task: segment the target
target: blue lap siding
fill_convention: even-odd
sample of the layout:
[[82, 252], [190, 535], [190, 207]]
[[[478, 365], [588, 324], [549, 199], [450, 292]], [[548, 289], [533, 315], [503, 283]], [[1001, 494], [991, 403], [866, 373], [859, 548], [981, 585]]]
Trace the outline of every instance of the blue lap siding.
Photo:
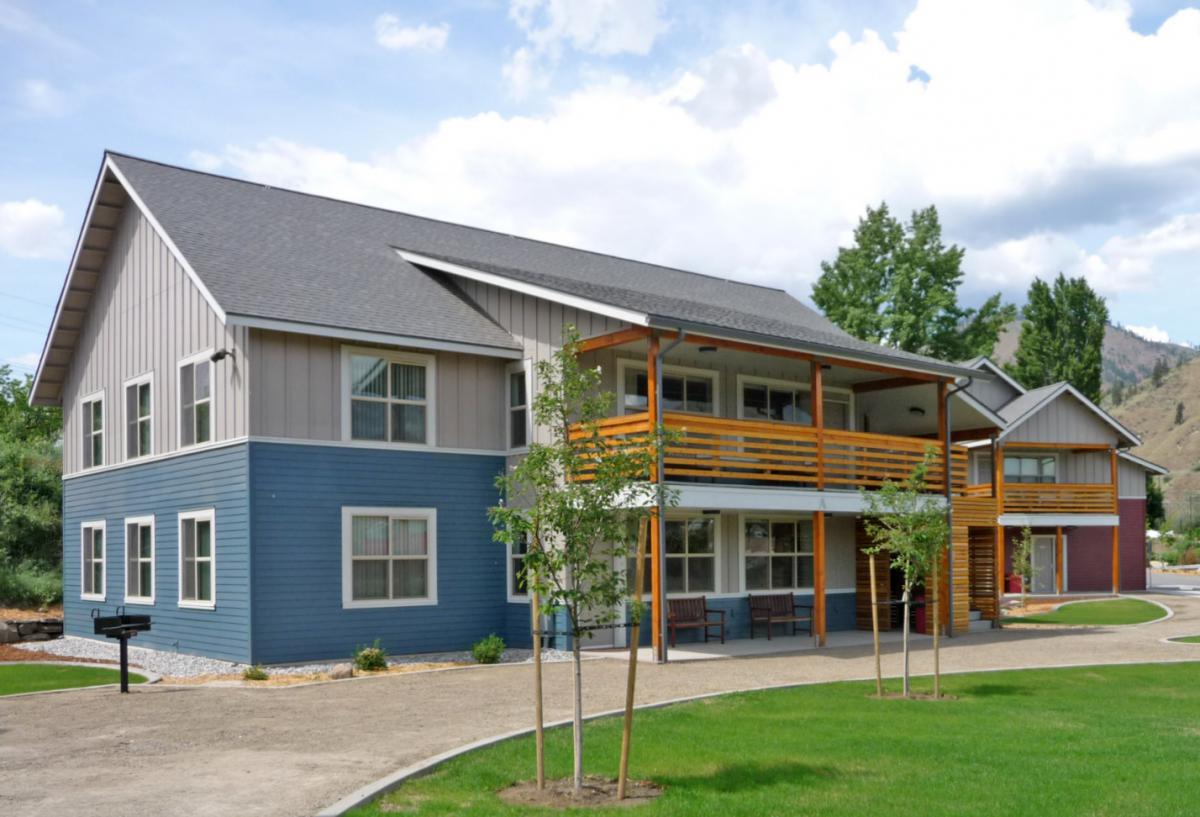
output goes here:
[[[155, 521], [154, 557], [154, 604], [126, 604], [129, 613], [150, 613], [154, 628], [134, 638], [133, 645], [240, 661], [250, 660], [249, 523], [247, 445], [243, 443], [71, 478], [64, 482], [64, 610], [66, 634], [92, 637], [91, 609], [98, 608], [108, 614], [125, 601], [125, 518], [154, 515]], [[179, 512], [215, 508], [216, 608], [211, 610], [186, 609], [178, 605], [178, 516]], [[105, 601], [81, 600], [81, 523], [105, 520], [107, 546], [106, 553]]]
[[[486, 511], [496, 500], [495, 476], [504, 469], [504, 457], [428, 451], [394, 451], [349, 447], [252, 442], [250, 456], [253, 520], [253, 660], [264, 664], [349, 657], [356, 645], [379, 641], [394, 654], [464, 649], [492, 631], [506, 637], [510, 619], [505, 590], [506, 572], [503, 546], [494, 542]], [[344, 609], [342, 603], [342, 506], [437, 508], [437, 604], [420, 606]]]

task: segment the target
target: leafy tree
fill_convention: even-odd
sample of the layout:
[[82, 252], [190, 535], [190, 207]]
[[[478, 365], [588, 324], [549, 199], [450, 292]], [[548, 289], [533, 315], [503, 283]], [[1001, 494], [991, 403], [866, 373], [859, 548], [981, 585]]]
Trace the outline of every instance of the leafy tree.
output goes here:
[[869, 208], [855, 230], [853, 247], [839, 249], [834, 262], [821, 262], [822, 273], [813, 288], [813, 300], [831, 321], [855, 337], [895, 348], [949, 360], [961, 360], [991, 353], [1004, 325], [1015, 317], [1015, 307], [1001, 303], [999, 292], [977, 309], [963, 308], [957, 303], [957, 291], [964, 277], [961, 267], [964, 250], [956, 245], [944, 246], [936, 207], [915, 211], [905, 226], [891, 215], [885, 202], [877, 208]]
[[[902, 599], [904, 607], [903, 640], [903, 692], [906, 698], [910, 693], [909, 652], [909, 628], [912, 591], [929, 574], [945, 552], [949, 542], [949, 530], [944, 509], [930, 500], [926, 490], [926, 475], [938, 456], [932, 447], [928, 447], [923, 462], [918, 464], [903, 484], [888, 480], [876, 491], [861, 490], [865, 505], [864, 526], [872, 545], [862, 550], [871, 557], [881, 552], [889, 556], [891, 566], [902, 573]], [[935, 605], [933, 613], [935, 623], [940, 612]], [[940, 688], [940, 678], [935, 676], [935, 686]], [[935, 667], [939, 665], [935, 654]]]
[[1032, 579], [1032, 555], [1034, 539], [1030, 526], [1025, 526], [1014, 542], [1012, 561], [1014, 574], [1021, 578], [1021, 602], [1022, 608], [1026, 607], [1028, 590]]
[[1028, 290], [1028, 301], [1023, 311], [1024, 321], [1012, 364], [1006, 367], [1009, 374], [1028, 388], [1035, 388], [1066, 380], [1091, 400], [1098, 402], [1101, 394], [1102, 348], [1108, 314], [1104, 299], [1094, 292], [1083, 277], [1068, 280], [1061, 272], [1051, 285], [1036, 278]]
[[531, 442], [526, 455], [509, 473], [496, 480], [505, 501], [490, 511], [496, 539], [510, 546], [528, 540], [529, 547], [523, 562], [522, 577], [544, 615], [564, 614], [571, 638], [574, 692], [574, 788], [580, 790], [583, 782], [582, 678], [581, 646], [592, 630], [613, 624], [625, 592], [628, 534], [645, 507], [656, 501], [656, 489], [646, 480], [657, 452], [656, 440], [635, 440], [626, 445], [614, 445], [600, 435], [599, 421], [609, 416], [616, 403], [613, 394], [599, 391], [600, 371], [582, 367], [578, 361], [579, 335], [572, 326], [563, 329], [563, 345], [552, 358], [537, 365], [538, 392], [533, 401], [533, 413], [537, 426], [549, 432], [549, 442]]
[[[61, 412], [59, 408], [33, 407], [28, 404], [32, 378], [14, 376], [8, 366], [0, 366], [0, 571], [6, 576], [4, 595], [16, 595], [17, 577], [38, 578], [37, 574], [57, 571], [61, 562]], [[32, 600], [14, 597], [0, 600], [24, 604]]]
[[1146, 473], [1146, 523], [1149, 528], [1161, 529], [1166, 517], [1163, 491], [1159, 482], [1152, 474]]
[[1177, 403], [1174, 422], [1175, 425], [1182, 425], [1184, 421], [1184, 414], [1185, 410], [1184, 403], [1181, 401]]

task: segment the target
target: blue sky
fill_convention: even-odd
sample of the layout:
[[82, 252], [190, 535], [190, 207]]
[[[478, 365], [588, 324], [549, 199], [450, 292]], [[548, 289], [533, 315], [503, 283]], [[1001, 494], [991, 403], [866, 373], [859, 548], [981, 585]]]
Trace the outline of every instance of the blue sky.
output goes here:
[[885, 199], [898, 211], [937, 203], [950, 240], [967, 247], [965, 299], [976, 302], [997, 289], [1018, 303], [1033, 275], [1085, 274], [1108, 299], [1113, 320], [1199, 343], [1195, 319], [1200, 277], [1200, 11], [1179, 3], [945, 1], [680, 3], [649, 0], [527, 0], [436, 3], [49, 3], [0, 0], [0, 360], [32, 371], [104, 148], [772, 285], [806, 298], [822, 259], [831, 258], [867, 205]]

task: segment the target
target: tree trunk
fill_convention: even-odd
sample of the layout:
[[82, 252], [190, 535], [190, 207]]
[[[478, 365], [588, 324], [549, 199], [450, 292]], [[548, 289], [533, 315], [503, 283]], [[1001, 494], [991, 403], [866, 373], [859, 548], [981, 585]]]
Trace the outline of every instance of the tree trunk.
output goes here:
[[934, 557], [932, 583], [933, 633], [934, 683], [934, 699], [940, 698], [940, 644], [939, 640], [940, 626], [940, 580], [939, 571], [940, 553]]
[[871, 595], [871, 609], [877, 697], [882, 698], [883, 694], [879, 632], [878, 607], [875, 558], [875, 554], [868, 554]]
[[903, 595], [903, 666], [903, 696], [907, 698], [910, 694], [909, 654], [910, 608], [911, 589], [906, 584]]
[[538, 591], [531, 587], [530, 594], [534, 679], [535, 723], [536, 782], [538, 790], [545, 789], [544, 730], [544, 718], [542, 681], [543, 681], [541, 656], [542, 646], [540, 603]]
[[1023, 574], [1021, 577], [1021, 597], [1022, 615], [1027, 615], [1027, 611], [1025, 609], [1027, 606], [1027, 583], [1026, 578]]
[[629, 660], [622, 740], [619, 768], [617, 797], [620, 801], [625, 799], [629, 759], [631, 749], [633, 713], [635, 697], [638, 651], [640, 638], [641, 605], [644, 585], [644, 564], [648, 533], [648, 521], [644, 516], [640, 522], [636, 555], [635, 583], [631, 595], [634, 605], [638, 605], [638, 613], [629, 630]]
[[574, 693], [573, 734], [574, 756], [573, 779], [574, 791], [582, 791], [583, 781], [583, 744], [581, 654], [580, 636], [575, 634], [572, 641]]

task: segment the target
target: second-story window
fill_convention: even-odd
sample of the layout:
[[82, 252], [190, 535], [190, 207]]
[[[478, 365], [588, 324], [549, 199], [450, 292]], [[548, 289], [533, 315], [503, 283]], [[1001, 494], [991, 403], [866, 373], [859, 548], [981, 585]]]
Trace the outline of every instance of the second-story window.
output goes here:
[[508, 371], [507, 393], [508, 417], [508, 447], [513, 450], [528, 446], [530, 425], [530, 412], [527, 373], [524, 362], [511, 365]]
[[354, 440], [425, 444], [430, 442], [430, 365], [424, 358], [385, 354], [371, 355], [357, 352], [349, 355], [349, 437]]
[[212, 441], [212, 406], [211, 361], [204, 357], [180, 365], [180, 447], [203, 444]]
[[[700, 371], [685, 371], [666, 367], [662, 377], [662, 407], [664, 411], [680, 411], [704, 414], [715, 414], [716, 400], [716, 378], [714, 374]], [[649, 385], [647, 371], [643, 368], [635, 368], [631, 366], [625, 369], [623, 388], [625, 412], [638, 412], [648, 410]]]
[[149, 376], [127, 383], [126, 388], [126, 458], [132, 459], [152, 454], [152, 384]]
[[[808, 387], [781, 382], [749, 381], [742, 384], [740, 409], [742, 418], [809, 425], [813, 423], [811, 394]], [[846, 430], [850, 428], [851, 411], [849, 394], [839, 391], [832, 392], [827, 389], [824, 394], [824, 427]]]
[[103, 393], [83, 399], [81, 406], [82, 450], [82, 468], [98, 467], [104, 464], [104, 418]]
[[1054, 455], [1024, 455], [1020, 456], [1006, 455], [1004, 459], [1004, 479], [1006, 483], [1055, 483], [1057, 459]]

